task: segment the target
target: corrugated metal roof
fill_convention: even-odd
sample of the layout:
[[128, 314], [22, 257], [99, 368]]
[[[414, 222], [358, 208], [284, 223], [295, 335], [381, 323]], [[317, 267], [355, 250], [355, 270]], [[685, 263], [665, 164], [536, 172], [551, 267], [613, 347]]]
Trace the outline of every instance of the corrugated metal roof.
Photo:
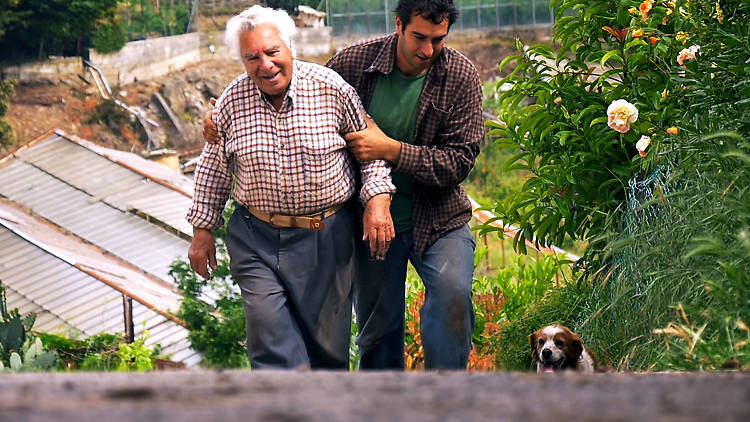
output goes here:
[[145, 328], [151, 335], [145, 342], [151, 347], [161, 343], [163, 352], [188, 365], [195, 365], [201, 361], [200, 355], [190, 349], [187, 330], [169, 314], [179, 308], [180, 296], [161, 280], [147, 274], [92, 245], [86, 244], [72, 235], [62, 233], [54, 226], [38, 218], [30, 216], [27, 211], [4, 200], [0, 200], [0, 278], [6, 289], [9, 308], [18, 308], [22, 313], [33, 312], [38, 314], [34, 329], [41, 332], [60, 332], [70, 335], [79, 334], [83, 337], [101, 333], [123, 332], [123, 294], [133, 298], [133, 320], [137, 337]]
[[[120, 165], [58, 134], [52, 134], [0, 162], [0, 194], [20, 204], [63, 228], [149, 272], [170, 283], [169, 266], [176, 257], [185, 257], [189, 246], [186, 234], [192, 233], [192, 229], [184, 218], [191, 203], [190, 197]], [[146, 161], [133, 154], [132, 161]], [[131, 211], [139, 211], [149, 217], [135, 215]], [[154, 224], [154, 219], [168, 226]], [[189, 182], [189, 178], [183, 178], [182, 182]]]
[[184, 218], [192, 202], [193, 183], [190, 178], [173, 172], [165, 167], [134, 154], [105, 148], [63, 133], [58, 130], [31, 143], [14, 154], [14, 159], [28, 163], [70, 185], [122, 211], [137, 211], [160, 221], [188, 236], [192, 236], [192, 228]]

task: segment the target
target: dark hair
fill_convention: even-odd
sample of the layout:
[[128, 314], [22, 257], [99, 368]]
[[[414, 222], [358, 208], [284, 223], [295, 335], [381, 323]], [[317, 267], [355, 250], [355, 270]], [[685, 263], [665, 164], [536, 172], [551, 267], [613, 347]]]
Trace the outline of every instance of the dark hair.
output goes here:
[[395, 10], [396, 15], [400, 20], [402, 24], [402, 32], [410, 22], [413, 15], [417, 15], [431, 21], [437, 25], [447, 19], [450, 27], [455, 21], [458, 15], [458, 11], [452, 0], [399, 0]]

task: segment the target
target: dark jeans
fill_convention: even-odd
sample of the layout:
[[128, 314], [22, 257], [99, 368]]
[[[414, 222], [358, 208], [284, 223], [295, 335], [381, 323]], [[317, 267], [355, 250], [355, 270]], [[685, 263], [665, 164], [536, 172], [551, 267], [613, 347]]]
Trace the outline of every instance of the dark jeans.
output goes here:
[[472, 293], [475, 242], [467, 225], [444, 235], [429, 248], [420, 259], [413, 251], [414, 240], [411, 232], [397, 234], [391, 244], [384, 261], [370, 261], [365, 243], [358, 240], [355, 271], [355, 307], [359, 331], [357, 342], [360, 349], [360, 369], [404, 369], [405, 284], [407, 261], [411, 262], [425, 285], [425, 303], [420, 311], [421, 325], [421, 336], [427, 369], [465, 369], [470, 351], [474, 320]]
[[348, 369], [352, 303], [351, 298], [354, 239], [352, 208], [348, 205], [324, 221], [326, 227], [321, 231], [298, 228], [275, 228], [251, 215], [243, 206], [236, 209], [230, 220], [227, 232], [227, 248], [230, 255], [230, 269], [241, 290], [245, 309], [248, 353], [252, 369], [296, 368], [302, 366], [331, 369]]

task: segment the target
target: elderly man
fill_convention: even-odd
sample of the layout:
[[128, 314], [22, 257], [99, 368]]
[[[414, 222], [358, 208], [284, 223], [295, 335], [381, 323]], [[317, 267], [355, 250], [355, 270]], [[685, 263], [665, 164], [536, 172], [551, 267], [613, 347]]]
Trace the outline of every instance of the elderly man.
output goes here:
[[[354, 247], [354, 212], [349, 204], [355, 193], [355, 167], [341, 134], [365, 129], [361, 104], [355, 91], [334, 72], [322, 66], [295, 60], [292, 39], [295, 29], [293, 21], [284, 11], [252, 6], [227, 23], [226, 43], [240, 58], [246, 71], [230, 84], [219, 99], [213, 117], [219, 133], [219, 143], [206, 145], [196, 172], [195, 197], [187, 218], [195, 228], [189, 254], [192, 268], [205, 278], [209, 278], [209, 267], [216, 269], [215, 246], [210, 230], [219, 228], [223, 223], [221, 215], [233, 184], [233, 195], [238, 204], [229, 222], [226, 239], [231, 271], [241, 290], [245, 308], [248, 356], [254, 369], [308, 367], [347, 369], [348, 363], [351, 313], [352, 264]], [[390, 197], [395, 189], [390, 180], [389, 167], [383, 160], [361, 163], [362, 186], [358, 198], [365, 204], [364, 237], [375, 255], [383, 256], [394, 233], [389, 211]]]

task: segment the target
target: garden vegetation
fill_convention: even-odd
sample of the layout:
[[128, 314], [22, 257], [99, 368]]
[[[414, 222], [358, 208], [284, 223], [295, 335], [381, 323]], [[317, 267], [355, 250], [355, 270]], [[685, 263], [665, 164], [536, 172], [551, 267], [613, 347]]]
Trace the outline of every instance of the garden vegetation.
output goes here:
[[[519, 249], [524, 249], [523, 239], [558, 244], [569, 238], [587, 241], [579, 279], [561, 288], [553, 288], [518, 320], [508, 320], [499, 333], [502, 350], [516, 350], [534, 328], [554, 321], [574, 328], [605, 361], [619, 369], [638, 370], [746, 368], [750, 363], [749, 349], [750, 287], [746, 270], [750, 262], [749, 127], [750, 121], [750, 0], [680, 0], [608, 1], [558, 0], [550, 5], [556, 9], [555, 41], [559, 47], [519, 45], [519, 54], [505, 59], [502, 64], [515, 63], [515, 70], [499, 83], [512, 83], [512, 89], [499, 97], [498, 122], [489, 122], [498, 144], [518, 153], [507, 162], [505, 170], [522, 170], [532, 175], [519, 192], [496, 200], [496, 210], [505, 222], [517, 224], [522, 230], [516, 241]], [[514, 353], [503, 353], [500, 365], [507, 369], [527, 369], [529, 361]]]

